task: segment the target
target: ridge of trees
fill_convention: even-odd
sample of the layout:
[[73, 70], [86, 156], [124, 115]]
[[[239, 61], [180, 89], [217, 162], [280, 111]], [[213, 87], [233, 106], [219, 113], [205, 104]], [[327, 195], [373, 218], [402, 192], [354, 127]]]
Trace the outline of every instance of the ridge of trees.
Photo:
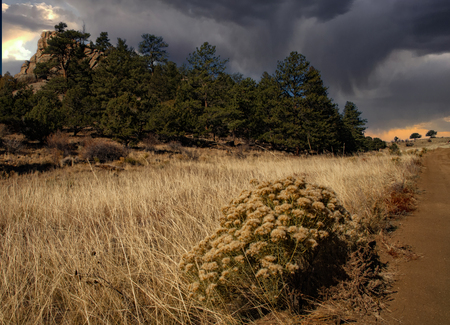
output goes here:
[[[111, 44], [107, 32], [102, 32], [95, 43], [86, 44], [91, 34], [67, 29], [66, 23], [55, 25], [56, 36], [50, 39], [45, 52], [53, 56], [49, 63], [38, 65], [35, 73], [43, 79], [49, 75], [52, 67], [58, 66], [63, 76], [53, 76], [42, 89], [35, 93], [27, 86], [18, 84], [8, 73], [0, 79], [0, 122], [22, 132], [30, 139], [41, 140], [50, 134], [65, 127], [73, 130], [74, 134], [87, 127], [95, 128], [100, 134], [111, 137], [127, 145], [138, 142], [150, 132], [170, 139], [183, 136], [221, 138], [229, 137], [269, 144], [275, 149], [286, 150], [299, 154], [302, 150], [321, 152], [348, 153], [385, 148], [385, 143], [377, 138], [373, 139], [364, 135], [366, 121], [354, 103], [347, 102], [342, 114], [329, 96], [320, 74], [301, 53], [294, 52], [278, 63], [274, 75], [264, 72], [259, 82], [238, 74], [229, 75], [226, 71], [227, 60], [223, 60], [216, 53], [216, 47], [206, 42], [188, 56], [186, 65], [179, 67], [169, 60], [168, 45], [162, 37], [143, 33], [138, 52], [119, 37], [115, 46]], [[86, 45], [107, 53], [93, 71], [84, 53]]]

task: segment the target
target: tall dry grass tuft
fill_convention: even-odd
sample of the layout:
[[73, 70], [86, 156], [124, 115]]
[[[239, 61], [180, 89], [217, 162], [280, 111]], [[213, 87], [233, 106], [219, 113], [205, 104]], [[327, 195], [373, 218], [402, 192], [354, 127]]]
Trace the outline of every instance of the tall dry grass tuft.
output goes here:
[[181, 257], [206, 236], [211, 235], [219, 225], [220, 209], [247, 187], [251, 179], [263, 181], [286, 177], [295, 174], [305, 176], [308, 182], [332, 188], [340, 201], [351, 214], [356, 214], [369, 226], [374, 218], [383, 218], [388, 189], [413, 175], [416, 157], [405, 155], [395, 161], [383, 154], [349, 158], [331, 158], [319, 157], [304, 159], [268, 154], [249, 156], [245, 160], [223, 156], [205, 155], [198, 160], [170, 160], [162, 164], [150, 164], [144, 167], [132, 168], [119, 174], [106, 171], [59, 170], [46, 174], [37, 174], [0, 180], [0, 323], [10, 324], [79, 323], [174, 324], [204, 324], [234, 321], [230, 315], [207, 309], [189, 298], [178, 267]]

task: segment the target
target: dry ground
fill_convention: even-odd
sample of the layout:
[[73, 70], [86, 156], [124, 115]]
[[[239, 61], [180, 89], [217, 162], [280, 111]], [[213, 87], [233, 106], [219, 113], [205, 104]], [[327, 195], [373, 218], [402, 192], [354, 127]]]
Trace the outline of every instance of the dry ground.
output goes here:
[[392, 324], [433, 324], [438, 325], [450, 324], [450, 243], [449, 239], [450, 231], [450, 149], [439, 148], [428, 153], [423, 160], [424, 166], [418, 185], [421, 193], [418, 197], [418, 210], [412, 215], [403, 220], [399, 229], [395, 234], [394, 239], [400, 243], [412, 246], [412, 250], [421, 257], [407, 262], [397, 258], [398, 280], [393, 289], [398, 292], [392, 296], [393, 300], [388, 308], [393, 312], [385, 314]]

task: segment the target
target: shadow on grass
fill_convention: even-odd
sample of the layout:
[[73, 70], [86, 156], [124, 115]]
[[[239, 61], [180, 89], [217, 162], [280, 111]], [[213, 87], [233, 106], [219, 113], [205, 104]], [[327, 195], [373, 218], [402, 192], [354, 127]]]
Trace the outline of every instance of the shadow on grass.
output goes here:
[[55, 169], [55, 165], [52, 163], [41, 163], [43, 164], [36, 163], [32, 163], [30, 164], [24, 164], [15, 166], [15, 165], [4, 164], [0, 164], [0, 177], [11, 176], [9, 175], [17, 174], [19, 175], [32, 173], [37, 172], [44, 172], [49, 171]]

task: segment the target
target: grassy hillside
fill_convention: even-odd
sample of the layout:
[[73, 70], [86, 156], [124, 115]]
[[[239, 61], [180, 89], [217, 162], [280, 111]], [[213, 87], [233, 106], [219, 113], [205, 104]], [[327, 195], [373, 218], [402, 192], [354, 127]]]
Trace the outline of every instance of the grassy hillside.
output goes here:
[[178, 265], [182, 255], [217, 228], [220, 208], [239, 195], [242, 190], [250, 188], [250, 179], [272, 180], [292, 175], [304, 175], [308, 181], [332, 188], [349, 213], [359, 215], [372, 233], [376, 233], [385, 225], [379, 222], [393, 211], [393, 192], [402, 192], [409, 180], [418, 170], [417, 155], [404, 155], [398, 158], [381, 153], [348, 158], [317, 157], [301, 158], [269, 152], [232, 154], [199, 148], [195, 153], [164, 156], [149, 154], [134, 157], [145, 165], [139, 167], [123, 164], [125, 170], [109, 171], [85, 164], [47, 172], [0, 179], [0, 324], [35, 324], [54, 323], [77, 324], [190, 324], [231, 323], [234, 319], [227, 313], [208, 309], [187, 297], [186, 284], [181, 280]]

